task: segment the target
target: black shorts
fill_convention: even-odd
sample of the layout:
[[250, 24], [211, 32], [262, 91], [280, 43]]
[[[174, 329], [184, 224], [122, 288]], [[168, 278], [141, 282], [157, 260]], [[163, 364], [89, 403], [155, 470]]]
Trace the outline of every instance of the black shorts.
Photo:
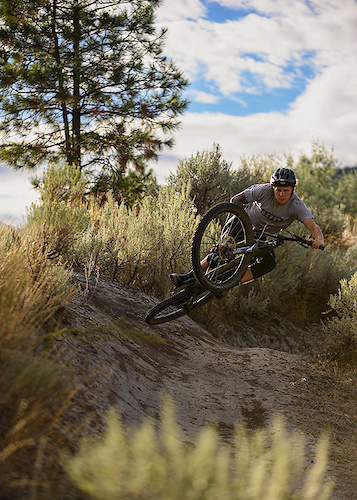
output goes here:
[[275, 268], [276, 264], [275, 254], [273, 250], [271, 250], [264, 255], [259, 257], [253, 258], [251, 265], [250, 263], [250, 267], [254, 280], [270, 272]]

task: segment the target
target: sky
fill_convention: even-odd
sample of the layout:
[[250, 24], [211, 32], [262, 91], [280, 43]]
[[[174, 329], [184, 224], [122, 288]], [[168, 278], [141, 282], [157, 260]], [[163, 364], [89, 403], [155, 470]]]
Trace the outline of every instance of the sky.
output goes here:
[[[174, 61], [190, 82], [184, 96], [190, 99], [190, 106], [181, 119], [181, 129], [174, 134], [175, 147], [161, 154], [159, 160], [151, 165], [159, 181], [164, 182], [170, 171], [174, 172], [178, 161], [210, 148], [216, 143], [220, 145], [223, 158], [237, 168], [240, 158], [255, 155], [297, 155], [310, 152], [314, 141], [334, 151], [342, 166], [357, 166], [357, 0], [165, 0], [157, 12], [157, 24], [168, 28], [164, 53]], [[30, 203], [39, 196], [31, 188], [28, 174], [14, 173], [4, 166], [0, 166], [0, 219], [9, 221], [23, 218]]]

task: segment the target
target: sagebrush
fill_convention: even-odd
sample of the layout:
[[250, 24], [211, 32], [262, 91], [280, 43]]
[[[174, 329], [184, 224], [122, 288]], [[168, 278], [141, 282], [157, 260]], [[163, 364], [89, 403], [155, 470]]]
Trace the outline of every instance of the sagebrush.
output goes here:
[[207, 425], [194, 437], [192, 444], [185, 443], [175, 420], [173, 405], [167, 401], [163, 408], [161, 432], [157, 433], [153, 422], [147, 420], [137, 429], [125, 427], [114, 410], [109, 414], [107, 428], [102, 439], [82, 444], [79, 453], [66, 459], [66, 468], [75, 485], [91, 498], [101, 500], [125, 500], [129, 498], [147, 500], [283, 500], [287, 498], [299, 500], [328, 499], [332, 490], [332, 482], [325, 477], [328, 458], [328, 441], [325, 436], [320, 439], [313, 464], [306, 468], [304, 437], [299, 433], [288, 434], [282, 418], [277, 418], [269, 431], [260, 430], [250, 435], [243, 426], [237, 426], [232, 445], [223, 444], [216, 429]]

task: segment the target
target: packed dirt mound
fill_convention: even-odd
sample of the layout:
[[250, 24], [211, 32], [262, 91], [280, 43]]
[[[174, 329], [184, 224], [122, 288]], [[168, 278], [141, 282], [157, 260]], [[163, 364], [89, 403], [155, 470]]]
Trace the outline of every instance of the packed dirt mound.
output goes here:
[[308, 439], [308, 448], [312, 460], [316, 440], [322, 432], [328, 430], [331, 436], [331, 456], [329, 473], [337, 483], [334, 499], [356, 499], [357, 481], [355, 474], [356, 454], [353, 443], [355, 430], [355, 391], [353, 383], [332, 373], [328, 374], [304, 354], [257, 347], [236, 347], [220, 341], [188, 317], [154, 327], [147, 325], [144, 320], [146, 312], [158, 301], [148, 295], [102, 279], [86, 281], [83, 275], [75, 275], [83, 293], [66, 310], [63, 320], [69, 334], [55, 343], [59, 358], [71, 362], [82, 387], [80, 394], [81, 403], [72, 412], [71, 419], [91, 419], [91, 431], [99, 430], [104, 424], [106, 410], [112, 406], [119, 408], [124, 420], [134, 425], [148, 416], [159, 420], [163, 392], [170, 392], [175, 402], [178, 421], [187, 439], [207, 422], [215, 422], [223, 440], [230, 440], [235, 422], [243, 422], [251, 429], [267, 426], [277, 413], [283, 413], [290, 428], [304, 430]]

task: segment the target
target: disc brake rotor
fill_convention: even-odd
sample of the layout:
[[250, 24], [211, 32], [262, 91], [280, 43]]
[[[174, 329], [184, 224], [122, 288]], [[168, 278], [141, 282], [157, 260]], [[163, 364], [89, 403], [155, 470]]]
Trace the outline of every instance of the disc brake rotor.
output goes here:
[[233, 255], [233, 253], [232, 253], [236, 248], [236, 242], [232, 236], [225, 236], [220, 243], [218, 248], [218, 252], [219, 256], [222, 261], [222, 262], [226, 262], [232, 259]]

